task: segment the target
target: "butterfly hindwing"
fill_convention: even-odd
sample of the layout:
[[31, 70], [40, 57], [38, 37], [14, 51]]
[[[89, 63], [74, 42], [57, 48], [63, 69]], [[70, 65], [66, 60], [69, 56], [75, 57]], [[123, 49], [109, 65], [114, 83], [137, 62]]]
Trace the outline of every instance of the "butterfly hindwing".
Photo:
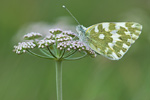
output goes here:
[[132, 22], [110, 22], [112, 23], [104, 22], [106, 23], [101, 23], [93, 25], [88, 28], [87, 29], [85, 33], [88, 38], [88, 43], [91, 48], [92, 49], [98, 53], [112, 60], [118, 60], [123, 57], [123, 55], [127, 52], [130, 47], [135, 41], [139, 36], [141, 33], [142, 26], [140, 24]]

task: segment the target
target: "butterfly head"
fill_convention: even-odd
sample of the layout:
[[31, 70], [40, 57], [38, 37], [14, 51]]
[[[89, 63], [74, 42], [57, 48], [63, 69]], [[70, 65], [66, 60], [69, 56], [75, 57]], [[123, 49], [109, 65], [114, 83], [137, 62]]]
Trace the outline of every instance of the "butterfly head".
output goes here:
[[87, 28], [82, 25], [78, 25], [77, 27], [76, 25], [76, 30], [80, 36], [80, 34], [85, 34], [86, 29]]
[[85, 39], [85, 35], [86, 27], [83, 26], [83, 25], [80, 25], [76, 26], [76, 31], [78, 32], [78, 36], [81, 41], [84, 41]]

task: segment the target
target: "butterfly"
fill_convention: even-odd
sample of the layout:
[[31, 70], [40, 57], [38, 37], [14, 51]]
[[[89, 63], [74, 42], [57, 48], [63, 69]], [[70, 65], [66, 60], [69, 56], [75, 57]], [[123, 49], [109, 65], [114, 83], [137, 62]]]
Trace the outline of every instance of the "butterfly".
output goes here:
[[91, 26], [87, 28], [82, 25], [78, 25], [76, 28], [77, 32], [79, 33], [79, 37], [80, 41], [82, 41], [86, 43], [89, 47], [97, 53], [102, 55], [108, 58], [109, 59], [113, 60], [117, 60], [121, 59], [131, 46], [139, 37], [139, 36], [141, 33], [142, 27], [143, 26], [138, 23], [132, 22], [105, 22], [103, 23], [99, 23]]
[[77, 33], [78, 31], [78, 36], [79, 40], [85, 43], [93, 50], [97, 53], [102, 55], [111, 60], [117, 60], [121, 59], [131, 46], [139, 37], [139, 36], [141, 33], [142, 29], [142, 25], [138, 23], [134, 22], [105, 22], [96, 24], [91, 26], [87, 28], [80, 24], [78, 21], [67, 8], [63, 5], [63, 9], [64, 7], [76, 21], [79, 25], [76, 27]]

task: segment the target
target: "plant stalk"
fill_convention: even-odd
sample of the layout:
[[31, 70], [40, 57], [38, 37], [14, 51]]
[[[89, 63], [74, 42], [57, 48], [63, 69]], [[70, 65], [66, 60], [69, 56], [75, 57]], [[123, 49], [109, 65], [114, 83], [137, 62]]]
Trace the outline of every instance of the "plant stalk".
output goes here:
[[57, 60], [56, 63], [56, 88], [57, 96], [57, 100], [62, 100], [62, 61], [61, 60]]

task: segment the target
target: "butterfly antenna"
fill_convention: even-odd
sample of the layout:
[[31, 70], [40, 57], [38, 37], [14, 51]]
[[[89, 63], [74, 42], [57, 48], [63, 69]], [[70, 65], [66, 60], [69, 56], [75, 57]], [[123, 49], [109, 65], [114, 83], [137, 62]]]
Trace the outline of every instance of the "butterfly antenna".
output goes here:
[[70, 15], [74, 18], [76, 22], [80, 25], [79, 21], [75, 18], [71, 12], [67, 9], [65, 5], [61, 6], [66, 9]]

